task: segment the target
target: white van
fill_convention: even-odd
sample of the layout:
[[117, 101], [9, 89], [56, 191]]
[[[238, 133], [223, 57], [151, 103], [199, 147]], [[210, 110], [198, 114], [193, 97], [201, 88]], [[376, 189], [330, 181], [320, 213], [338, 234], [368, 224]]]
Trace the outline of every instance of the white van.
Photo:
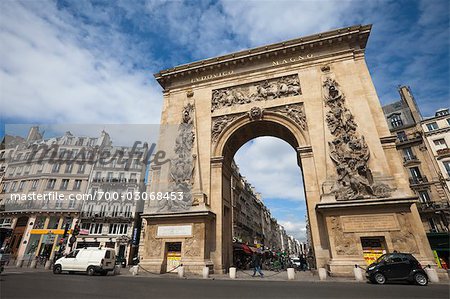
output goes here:
[[67, 255], [57, 260], [53, 268], [53, 273], [59, 274], [63, 271], [74, 272], [85, 272], [89, 275], [94, 275], [96, 272], [106, 276], [108, 271], [113, 271], [115, 264], [115, 250], [110, 248], [83, 248], [81, 249], [77, 249], [71, 252]]

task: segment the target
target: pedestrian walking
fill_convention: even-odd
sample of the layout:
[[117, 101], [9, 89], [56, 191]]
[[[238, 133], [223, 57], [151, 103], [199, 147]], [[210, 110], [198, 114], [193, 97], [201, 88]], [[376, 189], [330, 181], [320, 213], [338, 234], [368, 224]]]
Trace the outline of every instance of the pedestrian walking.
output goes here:
[[258, 272], [261, 278], [265, 276], [264, 275], [261, 269], [262, 263], [261, 257], [259, 253], [255, 252], [253, 252], [252, 258], [253, 268], [254, 266], [254, 271], [252, 276], [254, 277], [256, 274], [256, 272]]

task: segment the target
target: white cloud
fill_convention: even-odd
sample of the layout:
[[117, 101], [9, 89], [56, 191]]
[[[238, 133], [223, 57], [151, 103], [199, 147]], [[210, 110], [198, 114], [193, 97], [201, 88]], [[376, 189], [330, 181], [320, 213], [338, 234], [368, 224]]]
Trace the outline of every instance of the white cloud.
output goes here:
[[282, 199], [300, 201], [304, 201], [304, 193], [300, 167], [298, 168], [295, 150], [287, 143], [277, 138], [271, 137], [260, 137], [249, 142], [239, 149], [235, 156], [235, 160], [239, 167], [241, 172], [256, 189], [257, 191], [262, 193], [263, 198]]
[[[0, 19], [0, 53], [2, 60], [0, 67], [0, 97], [2, 104], [2, 116], [23, 121], [58, 123], [64, 122], [81, 123], [159, 123], [162, 96], [158, 85], [149, 79], [149, 74], [139, 71], [132, 71], [110, 56], [109, 51], [102, 55], [98, 49], [91, 49], [78, 39], [84, 34], [82, 25], [78, 28], [63, 18], [67, 15], [58, 13], [52, 4], [44, 3], [45, 9], [35, 10], [19, 3], [10, 1], [1, 3], [2, 15]], [[90, 34], [96, 33], [91, 27]]]
[[295, 238], [300, 241], [306, 241], [306, 225], [304, 221], [298, 220], [290, 221], [292, 220], [278, 220], [278, 223], [284, 227], [288, 235], [292, 235]]

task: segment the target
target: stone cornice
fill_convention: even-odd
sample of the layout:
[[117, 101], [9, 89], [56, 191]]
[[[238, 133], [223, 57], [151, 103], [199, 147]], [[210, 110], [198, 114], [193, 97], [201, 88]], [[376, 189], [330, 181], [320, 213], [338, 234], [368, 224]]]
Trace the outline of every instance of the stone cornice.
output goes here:
[[298, 52], [312, 49], [317, 46], [331, 45], [341, 43], [347, 43], [351, 42], [351, 48], [359, 53], [365, 49], [372, 25], [357, 25], [355, 26], [342, 28], [326, 32], [295, 39], [242, 51], [178, 66], [161, 71], [154, 75], [159, 84], [165, 89], [170, 81], [179, 76], [190, 76], [200, 72], [209, 71], [214, 69], [218, 72], [224, 71], [230, 65], [236, 65], [256, 58], [273, 56], [277, 56], [279, 52], [284, 53], [288, 50], [293, 52], [298, 50]]

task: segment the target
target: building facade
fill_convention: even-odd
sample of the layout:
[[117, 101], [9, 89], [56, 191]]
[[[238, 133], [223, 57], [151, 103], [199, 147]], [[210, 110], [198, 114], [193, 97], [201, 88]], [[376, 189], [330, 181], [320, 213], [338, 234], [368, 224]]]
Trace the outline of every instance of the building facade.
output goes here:
[[295, 245], [297, 241], [292, 236], [288, 236], [285, 230], [271, 214], [269, 209], [264, 204], [260, 193], [256, 192], [255, 188], [240, 174], [238, 166], [233, 161], [232, 168], [232, 194], [233, 210], [232, 208], [233, 230], [232, 234], [234, 241], [260, 247], [274, 251], [280, 251], [297, 252]]
[[[0, 223], [2, 230], [1, 246], [12, 254], [14, 262], [19, 266], [36, 266], [36, 261], [42, 261], [48, 267], [55, 256], [76, 247], [101, 246], [115, 248], [118, 257], [125, 261], [138, 246], [139, 231], [134, 230], [140, 228], [138, 212], [143, 202], [135, 198], [144, 189], [143, 182], [145, 175], [148, 145], [128, 147], [114, 147], [108, 132], [102, 131], [98, 137], [82, 136], [74, 136], [70, 131], [61, 136], [44, 139], [38, 127], [31, 127], [27, 138], [23, 138], [7, 136], [4, 148], [0, 152], [4, 158], [1, 162], [5, 173], [1, 182], [2, 192], [0, 196]], [[73, 234], [75, 227], [79, 228], [79, 236]]]
[[[397, 136], [396, 147], [403, 162], [405, 173], [409, 178], [410, 188], [419, 199], [418, 208], [428, 238], [433, 249], [438, 249], [433, 247], [435, 236], [443, 236], [448, 239], [450, 214], [449, 203], [449, 190], [446, 184], [444, 169], [445, 155], [439, 155], [438, 152], [441, 148], [445, 152], [449, 126], [447, 120], [449, 116], [442, 115], [424, 120], [421, 114], [410, 88], [406, 86], [399, 87], [400, 100], [383, 107], [384, 112], [390, 131]], [[448, 264], [448, 253], [446, 259]]]
[[112, 158], [103, 163], [99, 160], [94, 165], [90, 180], [88, 193], [92, 196], [92, 200], [83, 202], [80, 219], [81, 229], [77, 244], [77, 248], [88, 247], [107, 247], [115, 249], [119, 260], [124, 264], [129, 263], [137, 252], [138, 242], [137, 237], [140, 231], [139, 213], [142, 212], [142, 201], [137, 198], [145, 189], [144, 182], [146, 166], [143, 162], [147, 154], [148, 147], [146, 143], [138, 147], [105, 147], [104, 150], [109, 152]]

